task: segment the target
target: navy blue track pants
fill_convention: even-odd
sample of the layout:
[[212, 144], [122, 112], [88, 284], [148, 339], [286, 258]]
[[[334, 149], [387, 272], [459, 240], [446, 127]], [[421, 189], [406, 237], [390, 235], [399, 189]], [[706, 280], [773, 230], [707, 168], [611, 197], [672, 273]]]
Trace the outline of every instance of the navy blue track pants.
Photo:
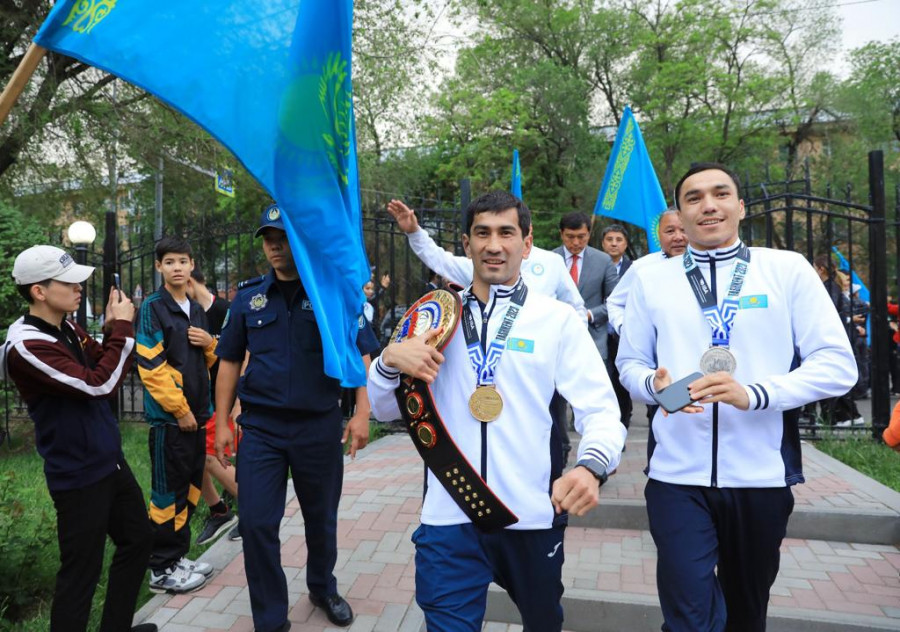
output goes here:
[[416, 599], [425, 616], [428, 632], [480, 632], [485, 614], [488, 586], [493, 581], [506, 590], [519, 609], [525, 632], [560, 632], [563, 623], [561, 570], [564, 560], [564, 526], [543, 530], [504, 530], [489, 534], [482, 533], [469, 523], [449, 526], [420, 525], [411, 538], [416, 546]]
[[794, 503], [791, 488], [715, 488], [669, 484], [651, 479], [644, 488], [651, 533], [658, 550], [657, 583], [665, 623], [661, 630], [673, 632], [761, 632], [765, 630], [769, 590], [776, 578], [780, 561], [780, 547]]

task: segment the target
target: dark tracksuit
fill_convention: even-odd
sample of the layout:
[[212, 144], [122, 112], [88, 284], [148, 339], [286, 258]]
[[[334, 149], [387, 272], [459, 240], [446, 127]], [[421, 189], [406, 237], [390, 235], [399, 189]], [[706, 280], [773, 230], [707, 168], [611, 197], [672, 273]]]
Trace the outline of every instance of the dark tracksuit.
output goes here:
[[9, 327], [2, 363], [23, 397], [35, 426], [36, 447], [44, 462], [45, 479], [56, 509], [60, 561], [50, 618], [51, 632], [82, 632], [87, 629], [92, 598], [100, 577], [107, 535], [115, 545], [100, 628], [100, 632], [119, 632], [130, 629], [139, 589], [144, 577], [151, 544], [151, 530], [142, 493], [122, 453], [120, 431], [107, 400], [114, 397], [131, 364], [134, 335], [131, 322], [120, 320], [112, 321], [102, 346], [76, 325], [67, 321], [55, 326], [29, 314]]
[[[225, 361], [242, 362], [248, 350], [251, 357], [237, 389], [243, 411], [239, 421], [243, 432], [237, 466], [238, 498], [241, 520], [239, 524], [245, 556], [245, 566], [255, 628], [261, 632], [281, 629], [288, 617], [287, 582], [280, 563], [279, 526], [284, 513], [287, 476], [290, 472], [304, 519], [308, 557], [306, 577], [310, 593], [323, 597], [338, 593], [333, 571], [337, 557], [337, 512], [343, 476], [342, 417], [339, 402], [341, 391], [339, 382], [325, 375], [321, 338], [311, 304], [300, 284], [293, 297], [285, 297], [271, 270], [268, 274], [241, 284], [223, 328], [216, 354]], [[362, 318], [357, 344], [362, 355], [377, 350], [377, 342]]]
[[[149, 567], [158, 572], [166, 569], [188, 553], [191, 537], [189, 523], [200, 496], [206, 454], [205, 423], [212, 414], [208, 368], [215, 362], [215, 339], [206, 350], [191, 344], [186, 335], [189, 325], [208, 330], [205, 312], [198, 303], [190, 300], [190, 319], [165, 288], [161, 288], [142, 303], [138, 318], [137, 339], [138, 370], [144, 386], [144, 405], [145, 417], [150, 425], [149, 444], [152, 474], [150, 515], [154, 528], [154, 542]], [[189, 413], [193, 413], [197, 423], [197, 431], [185, 432], [180, 429], [176, 419]]]

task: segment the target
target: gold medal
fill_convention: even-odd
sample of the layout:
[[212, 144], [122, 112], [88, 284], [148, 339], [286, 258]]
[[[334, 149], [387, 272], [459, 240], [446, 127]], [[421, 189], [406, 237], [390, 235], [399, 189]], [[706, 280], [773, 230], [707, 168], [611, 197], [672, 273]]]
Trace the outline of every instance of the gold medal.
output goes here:
[[503, 401], [496, 388], [492, 386], [482, 386], [477, 387], [469, 399], [469, 409], [474, 418], [485, 423], [496, 420], [501, 414], [503, 407]]

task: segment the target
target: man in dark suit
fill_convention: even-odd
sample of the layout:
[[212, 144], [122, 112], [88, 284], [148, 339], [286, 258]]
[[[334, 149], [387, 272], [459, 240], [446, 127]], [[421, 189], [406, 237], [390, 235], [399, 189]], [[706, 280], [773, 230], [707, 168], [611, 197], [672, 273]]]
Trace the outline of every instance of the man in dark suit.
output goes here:
[[608, 254], [587, 245], [590, 237], [590, 219], [583, 213], [575, 212], [564, 215], [559, 222], [562, 245], [553, 251], [564, 258], [565, 264], [583, 299], [587, 313], [590, 333], [601, 356], [607, 361], [607, 316], [606, 299], [612, 292], [618, 280], [618, 276], [613, 260]]
[[[587, 245], [590, 237], [590, 218], [583, 213], [573, 212], [563, 216], [559, 222], [560, 236], [563, 244], [552, 251], [563, 257], [566, 267], [584, 301], [590, 334], [602, 358], [607, 362], [607, 316], [606, 299], [612, 292], [618, 280], [618, 276], [611, 257], [605, 253]], [[566, 419], [566, 404], [564, 399], [556, 393], [551, 403], [551, 414], [561, 434], [565, 458], [567, 458], [570, 447]]]
[[[624, 227], [618, 224], [612, 224], [603, 229], [601, 246], [611, 259], [618, 278], [622, 277], [630, 267], [632, 262], [625, 254], [628, 246], [628, 237]], [[619, 374], [615, 364], [619, 341], [619, 335], [609, 326], [607, 365], [608, 372], [619, 403], [622, 423], [627, 429], [630, 424], [633, 405], [629, 393], [621, 384], [619, 380]]]

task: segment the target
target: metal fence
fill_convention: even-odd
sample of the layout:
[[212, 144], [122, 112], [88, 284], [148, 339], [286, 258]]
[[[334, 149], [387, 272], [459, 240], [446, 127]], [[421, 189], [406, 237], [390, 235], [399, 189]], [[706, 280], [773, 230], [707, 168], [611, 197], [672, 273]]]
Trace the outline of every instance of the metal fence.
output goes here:
[[[872, 292], [871, 347], [873, 431], [878, 432], [889, 419], [888, 357], [890, 345], [887, 314], [887, 255], [883, 165], [880, 151], [871, 153], [869, 204], [852, 203], [847, 190], [843, 200], [834, 198], [829, 186], [824, 197], [813, 195], [808, 168], [802, 179], [773, 183], [744, 183], [747, 214], [741, 229], [745, 243], [801, 251], [809, 260], [837, 245], [853, 267], [867, 279]], [[385, 210], [387, 202], [396, 196], [415, 209], [420, 223], [442, 247], [461, 255], [462, 211], [471, 199], [470, 181], [464, 180], [448, 195], [414, 196], [369, 190], [362, 190], [362, 230], [376, 288], [385, 274], [390, 278], [386, 288], [380, 289], [377, 307], [376, 329], [383, 338], [406, 307], [423, 293], [429, 272], [410, 250], [405, 236]], [[228, 298], [238, 282], [265, 271], [265, 260], [259, 244], [253, 238], [257, 223], [218, 223], [203, 216], [194, 226], [182, 226], [180, 231], [193, 244], [195, 260], [206, 275], [207, 284]], [[87, 252], [87, 263], [103, 268], [104, 274], [93, 274], [86, 287], [92, 313], [102, 314], [113, 268], [120, 272], [123, 285], [137, 304], [156, 287], [154, 244], [151, 240], [130, 244], [110, 261], [102, 252]], [[120, 392], [116, 406], [121, 420], [142, 419], [142, 388], [134, 368]], [[896, 261], [896, 282], [900, 277], [900, 188], [898, 184], [895, 217], [892, 223]], [[5, 389], [6, 419], [26, 414], [13, 389]], [[88, 320], [89, 330], [99, 333], [99, 319]]]

